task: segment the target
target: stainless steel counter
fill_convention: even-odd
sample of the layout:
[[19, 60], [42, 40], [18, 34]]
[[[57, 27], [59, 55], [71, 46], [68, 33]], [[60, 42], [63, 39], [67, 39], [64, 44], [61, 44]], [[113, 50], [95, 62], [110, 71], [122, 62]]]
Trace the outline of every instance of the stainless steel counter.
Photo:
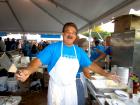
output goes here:
[[133, 99], [129, 99], [124, 101], [119, 100], [117, 96], [116, 96], [114, 92], [107, 93], [99, 91], [99, 90], [95, 88], [95, 87], [91, 81], [92, 80], [88, 80], [87, 78], [87, 86], [89, 91], [91, 95], [95, 98], [99, 105], [106, 105], [104, 104], [106, 100], [107, 101], [109, 105], [140, 105], [140, 104], [135, 103], [134, 104]]

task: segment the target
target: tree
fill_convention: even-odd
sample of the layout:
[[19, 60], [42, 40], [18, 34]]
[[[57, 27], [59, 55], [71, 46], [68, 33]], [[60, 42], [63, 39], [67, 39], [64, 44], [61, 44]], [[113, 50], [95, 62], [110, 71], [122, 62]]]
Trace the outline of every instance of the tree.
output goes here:
[[[96, 26], [92, 28], [91, 36], [93, 37], [97, 37], [99, 40], [100, 38], [98, 34], [100, 34], [100, 36], [104, 39], [106, 37], [111, 35], [111, 33], [110, 32], [104, 31], [102, 30], [101, 26]], [[82, 34], [88, 37], [89, 36], [89, 32], [87, 31], [85, 32], [82, 33]]]

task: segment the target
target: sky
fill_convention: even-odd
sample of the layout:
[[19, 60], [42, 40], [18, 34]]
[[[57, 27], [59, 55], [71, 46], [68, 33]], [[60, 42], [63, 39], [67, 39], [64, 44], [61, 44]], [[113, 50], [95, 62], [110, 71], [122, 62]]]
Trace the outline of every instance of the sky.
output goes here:
[[102, 23], [101, 26], [102, 30], [109, 32], [114, 32], [114, 22], [113, 24], [111, 20], [110, 22], [106, 23]]

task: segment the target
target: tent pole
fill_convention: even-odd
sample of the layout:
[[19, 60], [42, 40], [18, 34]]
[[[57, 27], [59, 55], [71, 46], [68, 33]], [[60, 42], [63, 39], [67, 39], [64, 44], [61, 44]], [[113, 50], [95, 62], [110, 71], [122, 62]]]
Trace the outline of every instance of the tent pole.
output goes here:
[[90, 51], [91, 53], [91, 48], [90, 50], [91, 46], [91, 38], [92, 38], [91, 34], [92, 28], [90, 26], [89, 28], [88, 32], [89, 30], [89, 35], [88, 39], [89, 43], [88, 54], [89, 58], [91, 56]]
[[98, 35], [103, 42], [104, 40], [101, 35], [101, 34], [97, 32]]

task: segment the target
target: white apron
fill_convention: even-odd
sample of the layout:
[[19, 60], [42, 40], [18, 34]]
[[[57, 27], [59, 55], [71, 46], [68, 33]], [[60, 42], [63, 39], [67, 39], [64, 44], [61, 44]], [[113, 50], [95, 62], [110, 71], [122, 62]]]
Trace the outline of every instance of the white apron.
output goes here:
[[50, 74], [49, 86], [48, 91], [48, 105], [78, 105], [77, 98], [76, 79], [76, 75], [78, 71], [79, 67], [79, 63], [77, 57], [76, 51], [74, 46], [73, 46], [75, 54], [75, 58], [73, 58], [63, 57], [63, 44], [62, 42], [61, 49], [61, 55], [60, 57], [53, 68], [52, 69], [49, 74]]

